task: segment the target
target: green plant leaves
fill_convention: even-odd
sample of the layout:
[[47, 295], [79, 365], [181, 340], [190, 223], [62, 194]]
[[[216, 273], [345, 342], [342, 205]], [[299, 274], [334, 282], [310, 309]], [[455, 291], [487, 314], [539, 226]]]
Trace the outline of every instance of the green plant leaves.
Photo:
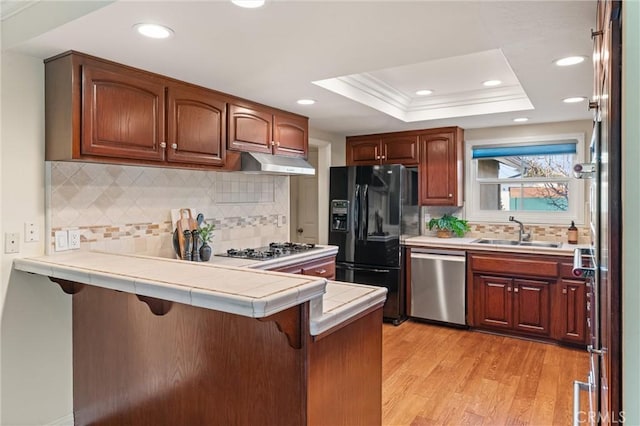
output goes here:
[[428, 224], [429, 230], [433, 229], [450, 231], [454, 233], [459, 237], [465, 236], [463, 235], [470, 230], [470, 228], [466, 220], [460, 219], [454, 216], [446, 214], [439, 218], [432, 218]]

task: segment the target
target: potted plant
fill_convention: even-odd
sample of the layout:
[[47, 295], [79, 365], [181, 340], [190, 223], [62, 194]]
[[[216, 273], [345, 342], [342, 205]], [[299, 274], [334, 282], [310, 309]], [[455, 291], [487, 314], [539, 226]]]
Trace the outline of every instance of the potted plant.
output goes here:
[[463, 237], [466, 232], [471, 231], [467, 221], [448, 214], [446, 214], [439, 218], [433, 218], [429, 221], [428, 226], [429, 230], [436, 228], [438, 238], [449, 238], [453, 232], [459, 237]]
[[211, 258], [212, 250], [211, 246], [207, 243], [210, 243], [213, 237], [213, 232], [215, 228], [215, 224], [208, 224], [205, 220], [198, 229], [198, 234], [203, 243], [199, 250], [199, 253], [201, 261], [207, 261]]

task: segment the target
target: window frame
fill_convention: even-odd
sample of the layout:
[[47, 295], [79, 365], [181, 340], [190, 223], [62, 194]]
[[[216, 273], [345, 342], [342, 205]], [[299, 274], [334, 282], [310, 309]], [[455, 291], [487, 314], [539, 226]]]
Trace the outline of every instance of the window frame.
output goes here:
[[[571, 133], [569, 134], [558, 134], [508, 138], [468, 140], [465, 141], [465, 160], [466, 164], [465, 183], [465, 218], [471, 222], [494, 223], [508, 222], [508, 216], [516, 216], [517, 219], [531, 224], [565, 225], [573, 221], [579, 225], [585, 225], [585, 205], [586, 185], [584, 181], [570, 176], [568, 180], [569, 190], [569, 209], [565, 212], [543, 211], [495, 211], [481, 210], [479, 196], [481, 182], [488, 183], [487, 178], [477, 179], [477, 161], [472, 158], [472, 151], [474, 147], [481, 147], [522, 146], [540, 144], [555, 144], [565, 143], [569, 140], [576, 140], [575, 163], [584, 162], [585, 151], [585, 135], [581, 133]], [[561, 180], [553, 178], [539, 178], [534, 181], [546, 181], [556, 182]], [[526, 179], [519, 182], [527, 182]]]

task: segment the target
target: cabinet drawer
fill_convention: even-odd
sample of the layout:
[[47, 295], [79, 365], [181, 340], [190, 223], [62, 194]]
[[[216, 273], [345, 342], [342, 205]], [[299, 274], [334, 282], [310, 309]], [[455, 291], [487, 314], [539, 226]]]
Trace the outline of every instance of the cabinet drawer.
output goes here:
[[290, 265], [279, 268], [273, 269], [274, 271], [313, 276], [329, 279], [335, 279], [335, 256], [331, 256]]
[[558, 277], [558, 262], [506, 257], [474, 255], [471, 258], [471, 267], [474, 272], [479, 272], [479, 271], [513, 275], [528, 275], [540, 277]]
[[335, 261], [333, 257], [329, 259], [322, 259], [321, 261], [314, 263], [310, 265], [304, 265], [302, 269], [302, 274], [320, 277], [328, 279], [335, 279]]

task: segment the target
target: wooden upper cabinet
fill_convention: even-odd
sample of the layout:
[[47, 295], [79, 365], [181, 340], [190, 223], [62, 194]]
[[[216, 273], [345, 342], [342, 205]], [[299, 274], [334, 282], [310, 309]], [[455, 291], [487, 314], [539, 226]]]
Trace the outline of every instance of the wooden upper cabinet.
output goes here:
[[228, 148], [243, 151], [270, 153], [272, 152], [271, 144], [272, 140], [272, 113], [252, 108], [230, 104], [229, 107], [229, 141]]
[[347, 138], [346, 147], [346, 161], [347, 165], [370, 165], [393, 164], [402, 164], [408, 166], [413, 166], [417, 165], [419, 161], [418, 148], [418, 139], [417, 135], [389, 134], [384, 135], [362, 136], [351, 137]]
[[229, 104], [229, 130], [228, 149], [237, 151], [269, 153], [283, 155], [306, 157], [308, 150], [308, 119], [304, 117], [264, 108], [257, 106]]
[[308, 146], [308, 118], [270, 108], [202, 87], [77, 52], [70, 51], [45, 60], [45, 160], [50, 161], [62, 161], [75, 160], [107, 163], [189, 168], [236, 170], [240, 168], [240, 151], [252, 151], [306, 157]]
[[373, 137], [369, 138], [365, 137], [357, 137], [353, 138], [347, 138], [346, 145], [346, 165], [376, 165], [381, 164], [381, 137]]
[[463, 151], [462, 147], [463, 133], [462, 129], [456, 128], [450, 128], [443, 132], [420, 135], [420, 161], [419, 165], [420, 185], [420, 201], [421, 205], [445, 206], [461, 206], [463, 199]]
[[276, 113], [273, 119], [274, 143], [273, 154], [306, 157], [308, 150], [308, 119], [300, 116], [290, 114]]
[[167, 147], [167, 161], [172, 162], [195, 163], [206, 165], [223, 165], [225, 160], [226, 140], [226, 102], [217, 93], [172, 85], [168, 90], [167, 126], [168, 130]]
[[114, 72], [92, 64], [84, 64], [82, 68], [82, 142], [80, 148], [80, 155], [90, 155], [163, 161], [165, 152], [162, 143], [165, 139], [164, 113], [165, 109], [165, 85], [154, 80], [146, 79], [136, 73], [125, 70]]
[[418, 141], [418, 136], [406, 136], [400, 135], [398, 136], [386, 136], [382, 138], [382, 160], [383, 164], [402, 164], [407, 166], [418, 165], [420, 160], [419, 156]]

